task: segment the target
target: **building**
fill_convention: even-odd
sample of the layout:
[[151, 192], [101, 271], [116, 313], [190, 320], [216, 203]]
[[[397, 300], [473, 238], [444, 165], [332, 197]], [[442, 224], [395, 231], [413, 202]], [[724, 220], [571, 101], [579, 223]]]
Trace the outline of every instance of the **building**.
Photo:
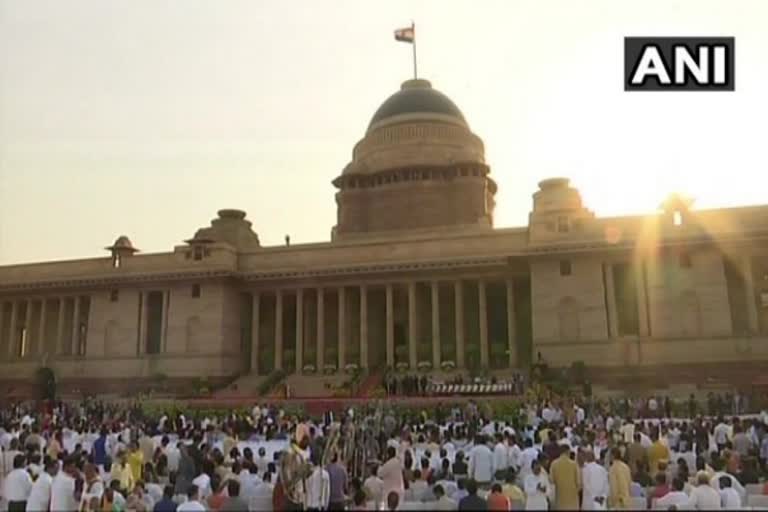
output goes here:
[[552, 366], [567, 366], [577, 361], [608, 370], [648, 369], [655, 372], [662, 366], [747, 368], [768, 361], [768, 206], [699, 211], [673, 196], [660, 211], [644, 216], [597, 218], [582, 202], [579, 192], [564, 178], [545, 179], [538, 185], [527, 227], [497, 229], [493, 225], [496, 186], [485, 160], [482, 140], [472, 132], [458, 106], [424, 80], [409, 80], [380, 106], [352, 154], [352, 160], [334, 180], [338, 217], [329, 242], [263, 248], [244, 211], [226, 210], [193, 237], [165, 254], [141, 254], [124, 235], [107, 248], [110, 254], [92, 259], [0, 267], [0, 380], [12, 385], [27, 380], [42, 366], [51, 367], [59, 380], [101, 390], [163, 378], [179, 381], [203, 377], [219, 382], [244, 374], [266, 375], [278, 369], [309, 375], [360, 368], [487, 368], [493, 370], [527, 366], [540, 355]]

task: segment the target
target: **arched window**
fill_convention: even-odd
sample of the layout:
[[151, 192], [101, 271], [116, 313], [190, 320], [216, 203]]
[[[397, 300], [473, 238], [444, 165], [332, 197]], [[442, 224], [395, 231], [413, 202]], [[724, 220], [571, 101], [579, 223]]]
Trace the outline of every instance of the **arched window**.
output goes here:
[[700, 335], [701, 331], [701, 317], [700, 306], [697, 294], [692, 290], [685, 290], [680, 297], [680, 323], [682, 336], [687, 337]]
[[580, 337], [580, 330], [579, 305], [577, 300], [572, 297], [564, 297], [558, 304], [559, 335], [561, 340], [578, 340]]

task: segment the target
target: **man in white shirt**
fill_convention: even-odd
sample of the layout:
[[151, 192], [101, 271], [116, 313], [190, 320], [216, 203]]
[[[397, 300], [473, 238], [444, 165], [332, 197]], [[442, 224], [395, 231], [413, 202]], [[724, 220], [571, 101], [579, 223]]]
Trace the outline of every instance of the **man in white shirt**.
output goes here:
[[248, 502], [249, 502], [255, 493], [255, 489], [261, 482], [256, 465], [251, 465], [247, 468], [243, 468], [239, 473], [238, 478], [240, 485], [240, 492], [239, 496]]
[[675, 478], [672, 483], [672, 490], [662, 497], [656, 500], [656, 509], [668, 510], [670, 507], [675, 506], [678, 510], [682, 510], [687, 504], [689, 500], [688, 494], [684, 492], [685, 482], [679, 478]]
[[382, 505], [385, 498], [383, 495], [383, 480], [377, 476], [378, 468], [374, 468], [371, 475], [365, 480], [363, 487], [366, 493], [374, 502], [377, 508]]
[[16, 457], [17, 456], [23, 454], [19, 449], [19, 441], [17, 437], [12, 437], [7, 448], [3, 453], [0, 459], [0, 477], [3, 477], [13, 470], [13, 463]]
[[25, 511], [33, 483], [31, 477], [25, 467], [26, 457], [20, 454], [15, 457], [13, 461], [13, 470], [5, 477], [3, 494], [8, 504], [7, 507], [8, 512]]
[[501, 433], [496, 433], [496, 444], [493, 451], [493, 464], [495, 481], [505, 481], [509, 463], [508, 458], [508, 448], [504, 441], [503, 437]]
[[307, 510], [327, 510], [330, 498], [330, 475], [322, 466], [312, 463], [312, 471], [306, 482], [306, 486], [305, 505]]
[[51, 459], [47, 459], [44, 470], [38, 477], [32, 486], [30, 495], [27, 504], [27, 510], [34, 511], [47, 511], [49, 507], [51, 496], [51, 490], [53, 479], [56, 475], [58, 471], [58, 461]]
[[480, 435], [476, 440], [475, 445], [469, 453], [469, 478], [473, 479], [482, 487], [488, 487], [491, 483], [494, 477], [493, 454], [485, 443], [483, 438]]
[[441, 485], [435, 485], [433, 492], [438, 501], [429, 503], [429, 505], [432, 510], [443, 511], [453, 511], [457, 510], [457, 503], [445, 495], [445, 491]]
[[741, 497], [737, 491], [731, 487], [731, 479], [726, 476], [720, 477], [720, 493], [723, 509], [728, 510], [738, 510], [742, 508], [742, 502]]
[[582, 470], [582, 484], [583, 488], [582, 505], [582, 510], [606, 510], [607, 500], [609, 492], [609, 485], [608, 474], [604, 467], [596, 463], [594, 454], [590, 449], [584, 452], [585, 465]]
[[686, 508], [694, 510], [721, 510], [721, 498], [719, 492], [712, 487], [709, 483], [709, 478], [705, 472], [701, 471], [697, 474], [697, 481], [698, 485], [692, 490]]
[[722, 452], [724, 449], [729, 439], [729, 435], [731, 430], [729, 426], [728, 426], [721, 417], [718, 422], [718, 423], [714, 429], [713, 434], [715, 442], [717, 445], [718, 451]]
[[68, 458], [64, 462], [63, 467], [52, 480], [51, 489], [51, 497], [50, 508], [52, 511], [75, 510], [79, 507], [75, 497], [75, 479], [76, 471], [74, 461]]
[[531, 474], [533, 461], [537, 460], [539, 456], [539, 451], [534, 447], [532, 441], [529, 439], [525, 439], [525, 448], [522, 452], [520, 458], [520, 466], [519, 471], [520, 475], [520, 479], [523, 483], [527, 475]]
[[206, 512], [206, 507], [201, 503], [199, 493], [197, 486], [193, 484], [190, 487], [187, 493], [187, 501], [178, 506], [177, 512]]
[[620, 428], [620, 432], [624, 439], [624, 442], [628, 444], [628, 445], [632, 443], [634, 439], [635, 425], [630, 419], [626, 419], [624, 423]]
[[517, 444], [515, 439], [513, 435], [509, 435], [507, 439], [508, 450], [507, 453], [507, 462], [508, 468], [512, 469], [517, 473], [519, 473], [522, 460], [522, 451]]

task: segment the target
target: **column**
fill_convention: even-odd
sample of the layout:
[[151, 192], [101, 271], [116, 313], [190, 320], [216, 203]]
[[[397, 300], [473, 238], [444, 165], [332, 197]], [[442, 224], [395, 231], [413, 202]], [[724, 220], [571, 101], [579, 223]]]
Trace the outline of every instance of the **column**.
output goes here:
[[455, 307], [455, 320], [456, 342], [456, 362], [457, 368], [465, 368], [464, 338], [464, 315], [463, 292], [463, 288], [461, 280], [454, 283]]
[[324, 352], [325, 347], [324, 302], [324, 289], [318, 287], [317, 292], [317, 339], [316, 364], [318, 373], [322, 373], [325, 365]]
[[439, 284], [436, 280], [431, 283], [431, 297], [432, 329], [432, 343], [433, 369], [440, 369], [441, 359], [440, 325], [439, 318]]
[[346, 363], [346, 310], [345, 291], [343, 286], [338, 289], [338, 366], [339, 370], [344, 370]]
[[514, 282], [511, 278], [506, 280], [507, 319], [509, 368], [514, 368], [517, 366], [518, 358], [516, 340], [515, 308], [514, 293]]
[[251, 332], [252, 336], [251, 361], [251, 374], [258, 375], [259, 373], [259, 342], [260, 328], [259, 330], [260, 322], [260, 296], [259, 292], [254, 292], [252, 295], [252, 325]]
[[304, 315], [303, 312], [303, 290], [299, 288], [296, 292], [296, 338], [295, 363], [296, 373], [301, 373], [303, 368], [304, 329], [303, 320]]
[[613, 270], [613, 265], [609, 263], [604, 263], [605, 280], [606, 286], [607, 307], [608, 334], [609, 338], [614, 338], [618, 337], [618, 320], [615, 296], [615, 292]]
[[414, 370], [417, 368], [417, 321], [418, 321], [416, 313], [416, 283], [412, 281], [408, 283], [408, 300], [409, 320], [408, 324], [409, 328], [409, 334], [408, 338], [409, 342], [409, 364], [411, 369]]
[[18, 309], [17, 301], [12, 301], [12, 306], [10, 324], [10, 334], [8, 346], [8, 358], [10, 359], [15, 358], [15, 347], [17, 340], [17, 332], [16, 334], [17, 327], [17, 323]]
[[386, 361], [388, 367], [395, 367], [394, 335], [394, 323], [393, 288], [391, 284], [387, 284], [386, 287]]
[[481, 368], [488, 368], [489, 364], [488, 324], [487, 323], [487, 302], [486, 283], [482, 280], [478, 282], [478, 309], [479, 319], [480, 341], [480, 350]]
[[752, 266], [752, 256], [748, 253], [743, 258], [743, 270], [748, 318], [748, 324], [750, 333], [756, 334], [759, 333], [758, 315], [756, 303], [756, 297], [754, 283], [754, 276]]
[[644, 267], [644, 262], [641, 260], [634, 263], [638, 306], [638, 314], [639, 336], [642, 337], [646, 337], [650, 336], [650, 328], [648, 322], [647, 294]]
[[[0, 300], [0, 351], [2, 351], [3, 347], [3, 335], [7, 326], [5, 325], [4, 320], [4, 316], [5, 306], [6, 302]], [[0, 353], [0, 361], [4, 360], [5, 358], [1, 352]]]
[[283, 369], [283, 324], [282, 320], [283, 312], [282, 291], [278, 289], [276, 293], [275, 324], [275, 354], [274, 369], [275, 371]]
[[42, 356], [47, 350], [47, 345], [45, 335], [46, 313], [46, 299], [44, 296], [41, 300], [41, 306], [39, 326], [38, 334], [37, 351], [37, 355]]
[[31, 335], [32, 333], [31, 324], [32, 314], [34, 302], [31, 300], [27, 300], [26, 307], [26, 312], [24, 326], [24, 335], [21, 341], [23, 343], [23, 347], [21, 352], [22, 356], [26, 358], [30, 355], [30, 348], [32, 339]]
[[367, 298], [367, 287], [361, 284], [360, 289], [360, 344], [361, 342], [360, 351], [360, 368], [364, 369], [368, 369], [368, 331]]
[[64, 316], [66, 301], [65, 297], [61, 297], [58, 301], [58, 308], [57, 326], [55, 350], [55, 355], [59, 355], [63, 353], [63, 338]]
[[70, 352], [68, 355], [79, 355], [79, 327], [80, 305], [80, 300], [78, 296], [74, 296], [74, 304], [72, 332], [72, 344]]

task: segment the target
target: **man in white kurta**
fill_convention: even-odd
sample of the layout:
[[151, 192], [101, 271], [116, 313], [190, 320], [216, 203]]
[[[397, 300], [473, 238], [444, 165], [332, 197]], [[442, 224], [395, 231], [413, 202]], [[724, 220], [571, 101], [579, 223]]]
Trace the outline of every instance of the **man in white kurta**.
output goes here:
[[479, 438], [470, 452], [469, 459], [469, 477], [475, 480], [481, 486], [489, 486], [493, 479], [494, 473], [493, 454], [486, 444]]
[[608, 474], [604, 467], [596, 463], [593, 451], [585, 451], [585, 463], [582, 469], [582, 486], [583, 491], [582, 500], [582, 510], [606, 510], [607, 502], [607, 498], [609, 494], [609, 485]]
[[550, 483], [548, 475], [542, 470], [538, 461], [534, 461], [531, 472], [527, 474], [524, 480], [524, 491], [526, 495], [526, 499], [525, 510], [548, 510], [548, 496], [550, 493]]

